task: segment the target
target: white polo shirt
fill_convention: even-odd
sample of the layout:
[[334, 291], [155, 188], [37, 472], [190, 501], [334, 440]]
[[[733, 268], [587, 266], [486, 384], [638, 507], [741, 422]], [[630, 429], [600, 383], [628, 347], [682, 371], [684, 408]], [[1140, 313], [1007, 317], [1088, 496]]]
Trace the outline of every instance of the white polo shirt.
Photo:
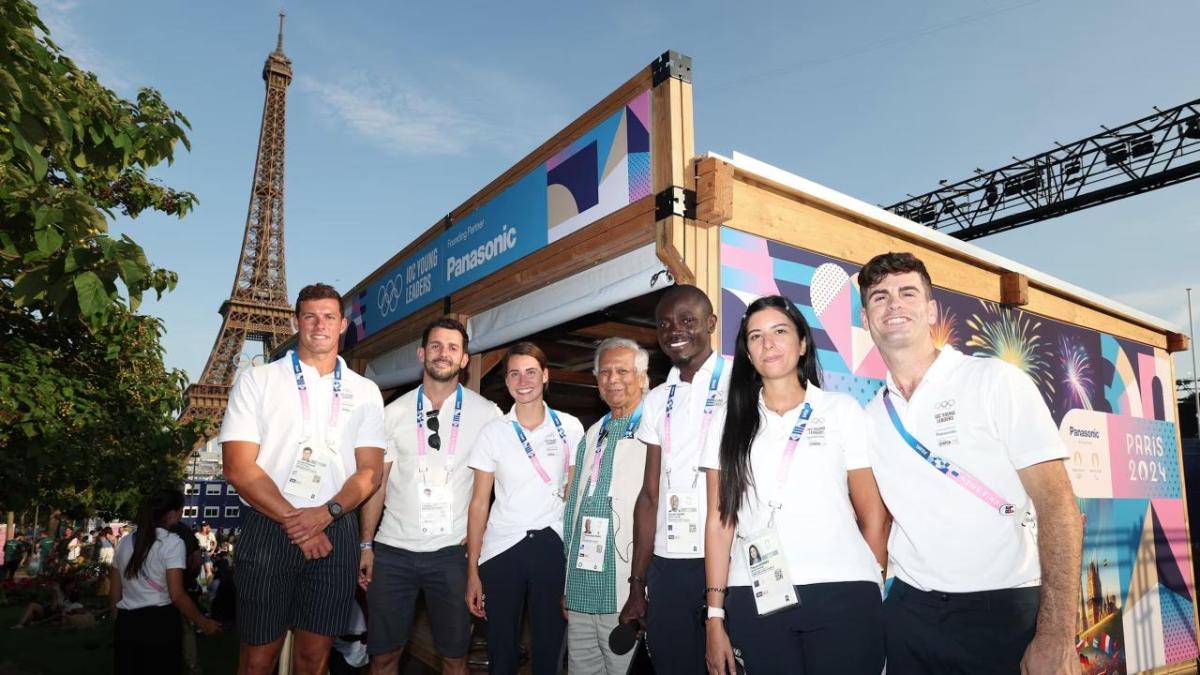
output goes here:
[[[503, 417], [495, 404], [471, 390], [460, 385], [463, 397], [461, 418], [452, 467], [448, 467], [456, 393], [450, 393], [438, 411], [438, 424], [441, 449], [435, 449], [427, 444], [431, 434], [426, 427], [418, 431], [416, 423], [416, 404], [419, 388], [414, 389], [387, 406], [385, 410], [385, 424], [388, 441], [384, 461], [392, 466], [388, 474], [385, 508], [375, 540], [384, 544], [411, 551], [430, 552], [460, 544], [466, 536], [467, 511], [472, 492], [474, 473], [468, 465], [480, 431], [489, 421]], [[453, 517], [451, 531], [441, 535], [430, 535], [421, 533], [419, 493], [422, 479], [438, 485], [450, 484]], [[417, 433], [424, 433], [426, 440], [427, 475], [421, 477]], [[423, 395], [423, 410], [427, 413], [433, 408], [429, 397]]]
[[1000, 359], [967, 357], [951, 347], [944, 347], [908, 401], [902, 397], [889, 374], [887, 380], [890, 399], [907, 430], [933, 453], [959, 466], [1016, 507], [1016, 514], [1006, 516], [933, 467], [904, 441], [891, 422], [880, 392], [866, 408], [871, 422], [870, 461], [884, 501], [895, 518], [889, 542], [890, 569], [903, 581], [919, 589], [949, 592], [970, 592], [1032, 586], [1040, 583], [1040, 565], [1034, 529], [1022, 516], [1033, 507], [1016, 471], [1042, 462], [1062, 459], [1069, 456], [1043, 399], [1028, 375]]
[[[341, 404], [338, 421], [337, 448], [342, 463], [329, 462], [316, 497], [312, 500], [284, 493], [288, 477], [301, 450], [299, 445], [304, 434], [303, 414], [289, 351], [287, 356], [268, 364], [254, 367], [242, 373], [234, 384], [218, 438], [219, 442], [244, 441], [259, 444], [256, 462], [271, 478], [284, 498], [295, 507], [307, 507], [323, 505], [335, 496], [347, 478], [357, 470], [354, 448], [367, 447], [386, 448], [383, 424], [383, 406], [380, 391], [374, 383], [351, 370], [340, 357], [342, 376]], [[314, 436], [325, 439], [333, 396], [333, 373], [321, 377], [316, 368], [300, 362], [309, 395]]]
[[541, 465], [551, 480], [551, 485], [547, 486], [534, 467], [512, 425], [516, 419], [515, 406], [506, 415], [488, 422], [481, 431], [472, 452], [469, 467], [495, 474], [495, 498], [484, 534], [479, 562], [483, 563], [517, 544], [530, 531], [551, 527], [562, 537], [564, 506], [562, 498], [552, 495], [553, 490], [566, 491], [564, 461], [573, 465], [575, 452], [585, 432], [578, 418], [556, 410], [567, 439], [567, 445], [565, 449], [547, 408], [543, 422], [534, 430], [523, 430]]
[[[760, 426], [750, 448], [750, 466], [755, 485], [747, 490], [738, 514], [728, 586], [750, 586], [751, 580], [745, 556], [738, 554], [745, 537], [752, 537], [768, 528], [772, 502], [782, 504], [774, 519], [793, 584], [857, 581], [881, 582], [880, 568], [858, 528], [856, 517], [849, 495], [847, 471], [868, 468], [866, 417], [856, 400], [846, 394], [827, 392], [809, 383], [804, 401], [812, 406], [811, 417], [798, 444], [781, 490], [778, 473], [788, 439], [798, 420], [804, 403], [781, 415], [768, 410], [759, 393]], [[708, 441], [700, 466], [720, 471], [719, 450], [724, 411]]]
[[[715, 352], [703, 364], [690, 384], [681, 380], [679, 368], [671, 369], [665, 382], [652, 390], [645, 398], [643, 418], [637, 433], [637, 439], [649, 445], [658, 445], [662, 449], [659, 482], [659, 497], [654, 551], [654, 555], [666, 558], [704, 558], [703, 536], [700, 537], [699, 551], [691, 554], [671, 553], [667, 551], [667, 526], [668, 492], [689, 489], [695, 480], [696, 501], [701, 520], [699, 524], [702, 533], [707, 509], [707, 497], [704, 476], [698, 474], [703, 446], [701, 435], [703, 411], [717, 360], [724, 358]], [[720, 436], [720, 427], [717, 418], [727, 399], [732, 362], [726, 362], [718, 382], [716, 404], [708, 436]], [[675, 389], [671, 419], [671, 448], [664, 447], [667, 402], [673, 385]], [[668, 467], [671, 471], [670, 487], [667, 476]]]
[[171, 604], [166, 576], [169, 569], [186, 569], [185, 544], [179, 536], [161, 527], [155, 529], [156, 538], [149, 551], [137, 576], [132, 579], [125, 578], [124, 573], [131, 559], [137, 535], [124, 537], [117, 546], [113, 563], [121, 577], [122, 598], [117, 604], [117, 608], [128, 610], [162, 606]]

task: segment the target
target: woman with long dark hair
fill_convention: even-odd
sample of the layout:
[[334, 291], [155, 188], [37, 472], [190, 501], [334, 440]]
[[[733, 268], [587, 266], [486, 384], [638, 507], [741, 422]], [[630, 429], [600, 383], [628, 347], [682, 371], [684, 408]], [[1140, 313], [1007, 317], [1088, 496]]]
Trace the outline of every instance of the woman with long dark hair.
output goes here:
[[708, 511], [706, 526], [706, 662], [711, 675], [737, 673], [732, 646], [736, 646], [747, 673], [878, 675], [885, 663], [880, 586], [890, 522], [867, 461], [866, 418], [858, 402], [846, 394], [823, 391], [812, 331], [797, 308], [783, 296], [768, 296], [751, 303], [740, 324], [722, 433], [707, 445], [700, 464], [707, 469]]
[[468, 511], [467, 544], [468, 579], [465, 599], [472, 614], [487, 619], [487, 646], [490, 674], [515, 675], [519, 667], [521, 625], [525, 607], [528, 603], [532, 643], [531, 664], [533, 675], [553, 675], [559, 671], [566, 623], [560, 603], [565, 587], [566, 562], [563, 542], [564, 498], [571, 479], [573, 459], [585, 431], [576, 417], [550, 408], [543, 399], [550, 378], [545, 352], [531, 342], [519, 342], [510, 347], [503, 360], [506, 386], [515, 403], [507, 415], [489, 421], [479, 432], [469, 463], [475, 472], [472, 496]]
[[167, 530], [180, 521], [185, 496], [178, 489], [170, 488], [151, 493], [143, 502], [137, 520], [137, 528], [132, 536], [124, 537], [118, 544], [110, 577], [110, 604], [116, 616], [115, 637], [115, 672], [121, 675], [161, 673], [179, 673], [182, 667], [182, 640], [180, 613], [209, 636], [221, 630], [218, 623], [202, 615], [184, 589], [183, 572], [186, 566], [184, 541]]

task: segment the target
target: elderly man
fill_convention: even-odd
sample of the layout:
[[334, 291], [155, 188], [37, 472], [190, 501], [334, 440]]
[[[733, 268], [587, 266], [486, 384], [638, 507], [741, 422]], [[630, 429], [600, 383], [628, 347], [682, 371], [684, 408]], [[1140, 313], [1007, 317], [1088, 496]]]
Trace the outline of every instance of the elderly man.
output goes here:
[[647, 372], [649, 354], [634, 342], [623, 338], [608, 338], [597, 347], [594, 369], [600, 395], [611, 411], [589, 429], [576, 452], [574, 478], [568, 492], [565, 513], [564, 542], [567, 564], [565, 606], [568, 622], [567, 637], [570, 672], [574, 675], [624, 675], [634, 652], [619, 655], [610, 650], [608, 636], [618, 626], [618, 612], [628, 598], [633, 541], [633, 514], [644, 472], [647, 447], [634, 436], [642, 416], [641, 399], [649, 387]]

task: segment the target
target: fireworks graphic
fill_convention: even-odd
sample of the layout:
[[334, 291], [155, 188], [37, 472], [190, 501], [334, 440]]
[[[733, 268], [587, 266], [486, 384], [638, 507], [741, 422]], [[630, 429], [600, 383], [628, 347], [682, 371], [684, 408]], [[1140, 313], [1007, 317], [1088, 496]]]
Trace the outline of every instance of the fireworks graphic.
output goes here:
[[944, 346], [948, 345], [953, 347], [957, 347], [960, 341], [956, 331], [957, 329], [957, 319], [953, 312], [943, 308], [939, 307], [940, 310], [938, 320], [931, 328], [931, 333], [936, 347], [940, 349]]
[[972, 315], [966, 322], [972, 333], [965, 344], [969, 347], [975, 347], [981, 354], [1001, 359], [1021, 369], [1032, 379], [1046, 398], [1052, 400], [1052, 395], [1055, 391], [1055, 383], [1050, 371], [1051, 346], [1039, 334], [1041, 322], [1030, 317], [1034, 316], [1020, 311], [1002, 307], [995, 302], [980, 301], [984, 311]]
[[1092, 368], [1090, 359], [1083, 345], [1067, 336], [1062, 336], [1059, 341], [1060, 363], [1062, 370], [1062, 377], [1060, 381], [1069, 399], [1068, 404], [1073, 408], [1080, 407], [1087, 410], [1092, 410], [1091, 396], [1096, 385], [1092, 379]]

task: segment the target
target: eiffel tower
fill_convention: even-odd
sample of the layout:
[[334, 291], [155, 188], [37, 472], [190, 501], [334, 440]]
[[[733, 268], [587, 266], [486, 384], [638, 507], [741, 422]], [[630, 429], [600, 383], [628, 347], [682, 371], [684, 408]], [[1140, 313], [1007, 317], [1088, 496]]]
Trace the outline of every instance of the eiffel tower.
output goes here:
[[268, 354], [293, 335], [292, 312], [287, 290], [284, 239], [284, 191], [286, 91], [292, 79], [291, 61], [283, 52], [283, 16], [281, 12], [277, 48], [268, 55], [262, 71], [266, 92], [255, 167], [243, 242], [230, 298], [222, 303], [219, 312], [223, 318], [221, 328], [200, 379], [187, 388], [182, 421], [208, 417], [213, 423], [212, 432], [219, 427], [247, 340], [261, 341]]

